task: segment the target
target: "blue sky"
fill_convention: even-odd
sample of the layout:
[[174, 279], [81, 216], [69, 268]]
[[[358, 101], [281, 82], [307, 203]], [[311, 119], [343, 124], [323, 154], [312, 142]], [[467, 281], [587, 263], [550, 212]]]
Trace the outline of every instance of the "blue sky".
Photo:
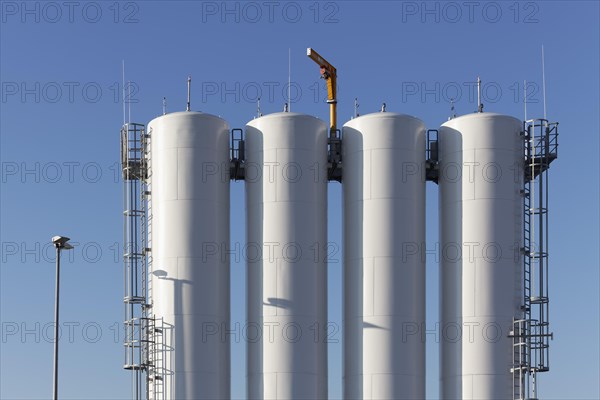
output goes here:
[[[54, 291], [54, 256], [48, 240], [55, 234], [69, 235], [78, 246], [65, 260], [62, 276], [60, 391], [63, 398], [129, 398], [129, 376], [122, 368], [123, 271], [119, 250], [122, 234], [122, 191], [119, 168], [119, 130], [123, 120], [121, 89], [121, 61], [125, 59], [127, 80], [131, 82], [131, 120], [146, 123], [162, 112], [162, 98], [167, 97], [167, 111], [185, 110], [186, 76], [192, 75], [192, 109], [220, 115], [234, 127], [243, 127], [256, 113], [256, 99], [260, 91], [262, 113], [281, 111], [287, 95], [288, 52], [291, 48], [292, 110], [328, 119], [325, 88], [315, 64], [306, 57], [306, 47], [313, 47], [337, 66], [339, 89], [338, 121], [342, 124], [352, 117], [354, 97], [358, 97], [360, 114], [377, 111], [385, 101], [387, 110], [415, 115], [435, 129], [450, 116], [450, 98], [455, 98], [458, 115], [477, 110], [474, 83], [479, 74], [484, 82], [484, 109], [523, 118], [523, 80], [530, 83], [528, 117], [543, 116], [540, 46], [545, 46], [548, 119], [560, 122], [559, 158], [550, 170], [550, 266], [551, 325], [555, 335], [551, 350], [551, 371], [540, 378], [543, 399], [599, 399], [599, 187], [597, 162], [599, 147], [599, 3], [595, 1], [467, 2], [334, 1], [330, 2], [195, 2], [191, 1], [75, 2], [1, 2], [0, 48], [1, 112], [1, 222], [0, 319], [2, 323], [0, 398], [50, 398], [52, 383], [52, 330]], [[341, 256], [339, 252], [329, 266], [329, 314], [331, 322], [341, 322]], [[232, 321], [244, 322], [244, 263], [232, 261]], [[243, 183], [232, 183], [231, 241], [244, 242]], [[329, 184], [329, 240], [341, 245], [341, 185]], [[329, 349], [330, 399], [341, 398], [341, 333]], [[433, 327], [437, 320], [438, 264], [431, 258], [427, 262], [427, 321]], [[244, 398], [244, 343], [235, 340], [232, 349], [232, 396]], [[429, 249], [438, 241], [437, 186], [427, 183], [427, 237]], [[433, 339], [427, 346], [427, 398], [438, 398], [437, 344]]]

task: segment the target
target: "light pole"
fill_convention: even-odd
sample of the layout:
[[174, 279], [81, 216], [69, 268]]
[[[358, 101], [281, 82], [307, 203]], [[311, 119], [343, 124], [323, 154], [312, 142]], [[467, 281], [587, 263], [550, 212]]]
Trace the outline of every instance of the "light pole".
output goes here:
[[73, 249], [73, 246], [67, 243], [70, 239], [70, 238], [62, 236], [53, 236], [52, 241], [56, 249], [56, 275], [55, 298], [55, 311], [54, 352], [53, 381], [53, 399], [58, 400], [58, 352], [59, 330], [59, 300], [60, 278], [60, 258], [61, 250], [66, 250]]

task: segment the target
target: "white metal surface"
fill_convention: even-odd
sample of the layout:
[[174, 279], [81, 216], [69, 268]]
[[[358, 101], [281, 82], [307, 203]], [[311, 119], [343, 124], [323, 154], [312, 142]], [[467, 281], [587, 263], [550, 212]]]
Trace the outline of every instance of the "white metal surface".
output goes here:
[[346, 123], [343, 128], [343, 142], [344, 266], [344, 399], [425, 399], [425, 343], [421, 333], [425, 320], [425, 260], [424, 255], [425, 231], [425, 130], [423, 122], [411, 116], [386, 112], [380, 112], [361, 116]]
[[[230, 399], [230, 347], [228, 337], [222, 333], [229, 328], [230, 304], [229, 273], [229, 259], [226, 251], [229, 247], [229, 127], [225, 121], [212, 115], [195, 112], [177, 112], [158, 117], [150, 122], [148, 132], [151, 137], [151, 230], [152, 262], [151, 291], [152, 311], [157, 318], [163, 318], [166, 325], [171, 328], [165, 334], [167, 347], [161, 355], [165, 357], [163, 374], [164, 399]], [[163, 397], [159, 392], [154, 397]]]
[[326, 345], [327, 299], [326, 243], [327, 239], [327, 179], [326, 172], [327, 128], [324, 122], [313, 117], [296, 113], [287, 112], [268, 115], [252, 120], [246, 127], [246, 171], [247, 243], [244, 254], [247, 262], [247, 324], [244, 337], [248, 344], [248, 392], [248, 399], [327, 399], [327, 349]]
[[444, 123], [439, 131], [440, 189], [440, 219], [441, 259], [440, 263], [441, 357], [441, 399], [512, 399], [512, 340], [509, 336], [514, 318], [519, 318], [522, 314], [519, 309], [522, 283], [521, 277], [522, 207], [523, 142], [521, 137], [522, 123], [513, 117], [490, 113], [476, 113], [456, 118]]

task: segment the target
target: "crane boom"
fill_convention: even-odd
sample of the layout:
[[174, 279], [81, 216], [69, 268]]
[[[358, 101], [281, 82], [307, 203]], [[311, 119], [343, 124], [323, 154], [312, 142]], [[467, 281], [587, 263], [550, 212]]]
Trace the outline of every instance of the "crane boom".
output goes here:
[[330, 106], [330, 130], [332, 137], [336, 138], [337, 112], [337, 101], [336, 97], [337, 71], [332, 65], [314, 50], [311, 48], [307, 48], [307, 56], [317, 63], [320, 67], [321, 77], [326, 80], [327, 86], [328, 98], [327, 102]]

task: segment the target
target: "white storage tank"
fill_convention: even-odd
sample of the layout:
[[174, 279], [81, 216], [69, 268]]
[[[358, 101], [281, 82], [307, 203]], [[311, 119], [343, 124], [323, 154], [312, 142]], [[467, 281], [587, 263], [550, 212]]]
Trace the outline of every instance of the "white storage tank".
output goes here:
[[152, 305], [151, 313], [158, 319], [163, 319], [165, 327], [163, 335], [156, 335], [158, 343], [152, 356], [162, 383], [152, 385], [156, 390], [152, 398], [181, 399], [230, 399], [230, 346], [228, 338], [222, 334], [230, 325], [230, 266], [227, 251], [229, 244], [229, 127], [225, 121], [215, 116], [198, 112], [177, 112], [158, 117], [148, 124], [151, 146], [149, 157], [150, 163], [151, 216], [149, 222], [152, 261], [151, 266], [150, 296]]
[[455, 118], [444, 123], [439, 131], [440, 189], [440, 222], [441, 258], [440, 262], [441, 360], [441, 399], [513, 399], [511, 370], [513, 353], [512, 340], [509, 336], [514, 318], [521, 318], [522, 279], [521, 274], [522, 212], [523, 140], [521, 136], [522, 122], [513, 117], [491, 113], [476, 113]]
[[267, 115], [249, 122], [246, 127], [246, 166], [245, 185], [246, 189], [247, 243], [244, 254], [247, 262], [247, 324], [244, 335], [248, 345], [247, 361], [248, 371], [247, 395], [249, 399], [327, 399], [327, 351], [325, 334], [327, 323], [327, 278], [325, 249], [327, 244], [327, 130], [325, 122], [313, 117], [297, 113], [285, 112]]
[[343, 304], [344, 350], [343, 354], [344, 376], [344, 399], [425, 399], [425, 340], [421, 333], [425, 322], [425, 128], [422, 121], [411, 116], [387, 112], [381, 112], [361, 116], [346, 123], [343, 128], [343, 173], [344, 297]]

